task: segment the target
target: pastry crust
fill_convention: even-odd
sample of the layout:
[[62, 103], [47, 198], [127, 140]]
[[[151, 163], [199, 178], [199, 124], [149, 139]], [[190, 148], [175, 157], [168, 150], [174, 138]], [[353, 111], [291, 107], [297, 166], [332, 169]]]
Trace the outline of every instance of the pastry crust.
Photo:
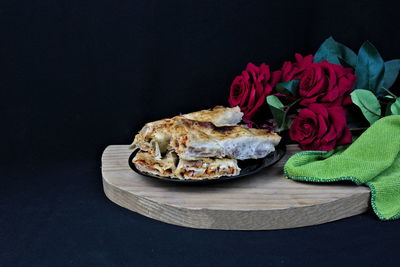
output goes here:
[[209, 110], [204, 110], [187, 114], [182, 115], [183, 118], [194, 120], [205, 122], [211, 122], [216, 125], [234, 125], [238, 124], [241, 120], [243, 116], [243, 114], [238, 106], [232, 108], [228, 108], [221, 106], [217, 106]]
[[137, 169], [143, 172], [156, 175], [175, 178], [175, 173], [178, 162], [178, 158], [176, 154], [172, 152], [168, 152], [162, 159], [156, 159], [153, 155], [148, 152], [144, 151], [138, 151], [132, 161], [135, 165]]
[[172, 125], [169, 130], [171, 137], [170, 145], [180, 158], [187, 159], [192, 159], [208, 157], [225, 158], [232, 158], [241, 160], [250, 159], [255, 159], [264, 157], [275, 150], [275, 146], [279, 144], [281, 137], [275, 133], [271, 133], [267, 130], [263, 129], [254, 129], [236, 125], [215, 126], [212, 122], [202, 122], [181, 118]]
[[169, 133], [169, 128], [174, 124], [175, 118], [171, 119], [165, 119], [152, 122], [146, 124], [135, 137], [132, 146], [133, 148], [137, 147], [144, 151], [148, 152], [158, 159], [161, 159], [162, 155], [168, 151], [169, 147], [170, 139], [171, 137]]
[[149, 152], [154, 155], [157, 159], [161, 159], [162, 155], [166, 153], [169, 149], [170, 137], [171, 139], [170, 128], [175, 122], [177, 120], [185, 118], [192, 118], [190, 119], [204, 122], [208, 121], [217, 125], [230, 124], [237, 124], [242, 119], [243, 113], [241, 112], [239, 107], [227, 108], [221, 106], [217, 106], [210, 110], [204, 110], [175, 117], [171, 119], [164, 119], [152, 122], [146, 124], [135, 137], [132, 147], [139, 147], [141, 150]]
[[240, 174], [240, 169], [235, 159], [220, 159], [202, 158], [194, 160], [188, 160], [178, 159], [177, 155], [173, 152], [169, 152], [161, 159], [156, 159], [148, 152], [142, 151], [138, 151], [133, 160], [133, 162], [138, 170], [147, 173], [164, 177], [168, 177], [182, 179], [212, 179], [224, 176], [234, 176]]
[[275, 150], [275, 146], [280, 142], [281, 138], [278, 134], [272, 133], [264, 129], [254, 129], [241, 125], [234, 125], [241, 120], [243, 114], [238, 107], [228, 108], [218, 106], [210, 110], [205, 110], [148, 123], [143, 127], [135, 137], [133, 146], [141, 149], [134, 157], [133, 162], [138, 170], [151, 174], [180, 179], [211, 179], [223, 176], [232, 176], [240, 174], [240, 169], [236, 160], [263, 158]]
[[194, 160], [188, 160], [180, 159], [177, 167], [175, 173], [177, 177], [187, 179], [211, 179], [218, 178], [222, 176], [235, 176], [240, 173], [240, 169], [238, 165], [237, 160], [228, 158], [222, 159], [201, 158]]

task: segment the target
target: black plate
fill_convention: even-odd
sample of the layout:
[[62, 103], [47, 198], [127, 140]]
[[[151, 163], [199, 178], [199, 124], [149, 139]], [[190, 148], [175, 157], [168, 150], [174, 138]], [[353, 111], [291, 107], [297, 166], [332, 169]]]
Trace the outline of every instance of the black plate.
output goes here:
[[276, 150], [265, 157], [258, 159], [242, 160], [238, 160], [238, 164], [241, 169], [240, 174], [235, 176], [222, 176], [218, 178], [212, 179], [188, 180], [183, 180], [175, 178], [171, 178], [145, 173], [137, 169], [135, 165], [132, 161], [134, 157], [139, 150], [135, 150], [129, 157], [129, 165], [132, 170], [141, 175], [165, 181], [177, 183], [205, 183], [222, 181], [231, 180], [251, 175], [256, 173], [267, 167], [271, 166], [278, 162], [284, 155], [286, 152], [286, 145], [282, 142], [275, 148]]

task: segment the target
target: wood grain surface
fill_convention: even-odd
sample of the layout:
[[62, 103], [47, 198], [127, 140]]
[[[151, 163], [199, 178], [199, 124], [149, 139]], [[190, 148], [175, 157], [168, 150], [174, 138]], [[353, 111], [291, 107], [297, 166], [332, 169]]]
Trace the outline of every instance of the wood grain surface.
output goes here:
[[282, 166], [289, 156], [298, 150], [295, 145], [288, 146], [288, 153], [282, 160], [272, 167], [266, 169], [255, 175], [235, 180], [213, 184], [201, 185], [189, 185], [169, 183], [140, 175], [129, 169], [128, 158], [132, 152], [127, 145], [111, 145], [106, 148], [102, 157], [102, 171], [104, 192], [110, 200], [121, 206], [151, 218], [172, 224], [195, 228], [237, 230], [265, 230], [291, 228], [319, 224], [344, 218], [365, 212], [369, 205], [370, 192], [367, 187], [354, 185], [350, 183], [329, 183], [324, 184], [295, 182], [284, 178], [282, 174]]

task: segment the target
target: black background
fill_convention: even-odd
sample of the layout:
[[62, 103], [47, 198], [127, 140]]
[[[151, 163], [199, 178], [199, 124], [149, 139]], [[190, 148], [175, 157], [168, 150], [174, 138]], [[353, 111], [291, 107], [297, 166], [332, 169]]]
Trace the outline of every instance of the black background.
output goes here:
[[108, 144], [130, 144], [135, 133], [145, 122], [227, 103], [230, 83], [249, 61], [257, 64], [264, 62], [277, 69], [286, 60], [292, 60], [294, 53], [313, 54], [323, 40], [331, 35], [355, 50], [367, 39], [374, 43], [386, 60], [400, 57], [399, 6], [389, 1], [255, 1], [248, 0], [154, 1], [49, 1], [36, 1], [0, 1], [0, 108], [2, 149], [0, 155], [0, 265], [129, 265], [136, 266], [165, 265], [220, 266], [249, 265], [335, 265], [339, 263], [373, 265], [380, 263], [394, 265], [400, 235], [399, 221], [380, 222], [371, 212], [329, 224], [290, 230], [255, 232], [212, 231], [188, 229], [157, 222], [121, 208], [107, 200], [102, 191], [100, 167], [101, 153]]

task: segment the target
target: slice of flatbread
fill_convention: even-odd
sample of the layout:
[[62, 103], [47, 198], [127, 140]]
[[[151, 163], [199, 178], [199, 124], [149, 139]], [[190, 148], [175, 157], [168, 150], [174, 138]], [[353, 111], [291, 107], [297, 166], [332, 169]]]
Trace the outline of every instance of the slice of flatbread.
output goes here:
[[180, 118], [174, 122], [169, 131], [172, 136], [169, 144], [181, 159], [193, 160], [197, 158], [213, 157], [218, 158], [230, 158], [242, 160], [262, 158], [275, 150], [275, 146], [279, 144], [281, 138], [278, 134], [270, 132], [264, 129], [257, 129], [247, 128], [243, 126], [235, 125], [216, 126], [210, 122], [203, 122]]
[[162, 159], [156, 159], [151, 153], [144, 151], [138, 151], [132, 161], [135, 165], [137, 169], [141, 171], [146, 173], [153, 174], [166, 177], [175, 177], [175, 173], [176, 167], [178, 163], [178, 158], [176, 154], [172, 152], [168, 152]]
[[222, 176], [235, 176], [240, 174], [240, 169], [238, 165], [237, 160], [233, 159], [221, 159], [202, 158], [195, 160], [188, 160], [180, 159], [177, 167], [175, 171], [175, 175], [180, 178], [187, 179], [213, 179], [218, 178]]
[[135, 137], [132, 147], [137, 147], [144, 151], [148, 151], [158, 159], [161, 159], [162, 155], [168, 152], [171, 135], [170, 129], [176, 120], [183, 118], [187, 118], [200, 121], [209, 121], [217, 125], [232, 124], [238, 124], [241, 120], [243, 115], [239, 107], [229, 108], [217, 106], [210, 110], [204, 110], [175, 117], [171, 119], [165, 119], [152, 122], [146, 124]]
[[135, 137], [133, 143], [131, 147], [137, 147], [144, 151], [148, 152], [158, 159], [161, 159], [162, 155], [166, 153], [169, 147], [171, 136], [169, 132], [170, 127], [172, 126], [175, 120], [173, 119], [164, 119], [145, 124], [145, 125]]
[[156, 159], [153, 155], [148, 152], [142, 151], [138, 151], [133, 160], [133, 162], [138, 170], [147, 173], [160, 176], [181, 179], [212, 179], [224, 176], [234, 176], [240, 174], [240, 169], [235, 159], [218, 159], [204, 158], [193, 160], [180, 160], [174, 152], [169, 152], [161, 159]]

